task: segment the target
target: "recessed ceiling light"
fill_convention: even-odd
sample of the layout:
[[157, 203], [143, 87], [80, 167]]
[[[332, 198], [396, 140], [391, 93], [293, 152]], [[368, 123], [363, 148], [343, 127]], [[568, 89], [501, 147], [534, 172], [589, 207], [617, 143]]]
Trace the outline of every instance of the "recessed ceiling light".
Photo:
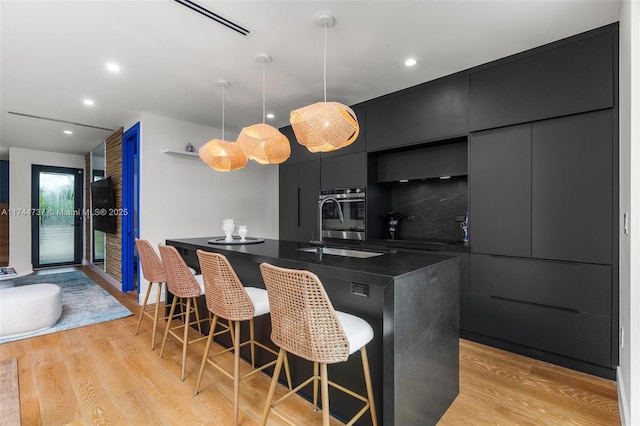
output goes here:
[[272, 113], [268, 113], [267, 115], [266, 113], [266, 118], [268, 119], [272, 119], [276, 116]]
[[443, 180], [449, 179], [452, 177], [450, 176], [441, 176], [440, 179]]
[[417, 64], [417, 60], [414, 58], [409, 58], [405, 60], [404, 65], [408, 67], [411, 67]]
[[115, 73], [119, 73], [121, 69], [119, 65], [115, 63], [108, 63], [107, 65], [107, 69], [111, 72]]
[[85, 105], [92, 106], [94, 105], [94, 101], [90, 99], [85, 99], [83, 102]]
[[70, 130], [65, 130], [64, 129], [63, 133], [70, 135], [74, 133]]
[[400, 179], [399, 182], [402, 183], [407, 183], [408, 181], [408, 179]]

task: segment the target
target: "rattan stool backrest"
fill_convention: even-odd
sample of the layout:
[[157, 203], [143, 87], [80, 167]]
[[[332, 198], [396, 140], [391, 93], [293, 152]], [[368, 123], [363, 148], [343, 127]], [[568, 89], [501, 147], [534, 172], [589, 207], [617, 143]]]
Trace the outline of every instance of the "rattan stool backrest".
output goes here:
[[314, 274], [308, 271], [282, 268], [263, 262], [260, 267], [269, 298], [272, 328], [271, 339], [278, 346], [291, 353], [311, 361], [328, 364], [347, 361], [349, 355], [349, 343], [326, 292], [319, 278]]
[[242, 321], [251, 319], [254, 315], [254, 305], [245, 290], [243, 285], [226, 257], [222, 254], [198, 250], [197, 251], [205, 288], [205, 296], [208, 309], [213, 313], [225, 319], [233, 321]]
[[179, 254], [175, 247], [161, 244], [159, 244], [159, 249], [166, 275], [166, 281], [169, 291], [174, 295], [178, 297], [198, 297], [201, 293], [200, 286], [181, 256]]
[[163, 266], [162, 261], [148, 240], [136, 239], [135, 240], [136, 247], [138, 251], [142, 268], [143, 277], [148, 281], [152, 283], [159, 283], [166, 282], [166, 274]]

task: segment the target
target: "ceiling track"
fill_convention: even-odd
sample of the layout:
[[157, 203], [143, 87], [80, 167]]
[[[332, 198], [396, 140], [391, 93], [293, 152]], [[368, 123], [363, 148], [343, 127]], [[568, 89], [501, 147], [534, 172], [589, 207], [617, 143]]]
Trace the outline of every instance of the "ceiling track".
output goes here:
[[7, 113], [11, 114], [24, 117], [37, 119], [50, 121], [67, 124], [84, 127], [112, 132], [114, 129], [91, 125], [74, 122], [65, 120], [45, 117], [15, 112], [9, 111]]
[[173, 0], [180, 4], [211, 19], [216, 22], [244, 36], [248, 36], [250, 34], [250, 30], [247, 29], [197, 4], [189, 0]]

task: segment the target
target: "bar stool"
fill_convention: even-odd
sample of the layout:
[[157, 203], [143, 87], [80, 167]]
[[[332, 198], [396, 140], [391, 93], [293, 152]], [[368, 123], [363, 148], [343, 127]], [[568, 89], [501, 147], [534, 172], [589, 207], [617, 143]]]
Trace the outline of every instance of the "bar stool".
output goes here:
[[[188, 333], [190, 326], [195, 324], [201, 334], [201, 323], [205, 321], [209, 321], [209, 318], [200, 319], [199, 313], [197, 307], [197, 297], [204, 294], [204, 287], [202, 275], [193, 275], [175, 248], [176, 247], [159, 244], [160, 255], [166, 275], [168, 289], [174, 296], [171, 306], [167, 324], [164, 335], [160, 355], [162, 359], [166, 343], [169, 333], [183, 344], [182, 359], [181, 365], [182, 369], [181, 381], [184, 381], [186, 368], [186, 357], [188, 346], [191, 343], [206, 339], [206, 335], [189, 340]], [[183, 325], [174, 326], [170, 326], [174, 317], [175, 310], [178, 299], [186, 299], [186, 307], [184, 311]], [[196, 321], [192, 322], [190, 320], [191, 312], [195, 312]], [[173, 330], [183, 328], [183, 333], [182, 337]]]
[[[159, 320], [163, 320], [168, 318], [168, 316], [159, 317], [159, 305], [163, 286], [166, 282], [166, 276], [162, 262], [160, 258], [157, 254], [148, 240], [139, 239], [135, 239], [136, 247], [139, 253], [143, 276], [149, 283], [140, 311], [135, 335], [138, 335], [143, 316], [147, 316], [152, 319], [153, 325], [151, 349], [154, 350], [157, 325]], [[153, 315], [147, 310], [147, 305], [150, 293], [155, 284], [158, 285], [156, 302]], [[188, 268], [194, 276], [197, 272], [192, 268]], [[186, 306], [182, 305], [182, 313]]]
[[[140, 258], [143, 276], [149, 283], [140, 312], [135, 333], [135, 335], [138, 335], [142, 319], [145, 315], [153, 320], [153, 326], [151, 347], [152, 351], [155, 347], [155, 340], [158, 320], [167, 318], [167, 316], [159, 317], [159, 310], [160, 298], [163, 286], [166, 281], [166, 276], [162, 261], [156, 253], [149, 241], [135, 238], [135, 242]], [[157, 293], [157, 298], [153, 316], [147, 309], [147, 304], [150, 293], [155, 284], [158, 284]]]
[[[329, 403], [328, 384], [364, 402], [364, 406], [346, 425], [351, 425], [369, 409], [373, 425], [378, 425], [373, 395], [366, 345], [373, 337], [373, 329], [367, 322], [360, 318], [334, 309], [319, 278], [309, 271], [280, 268], [264, 262], [260, 267], [268, 293], [271, 310], [272, 333], [270, 338], [280, 349], [261, 423], [264, 426], [271, 411], [285, 421], [291, 422], [273, 409], [285, 399], [313, 381], [314, 405], [317, 410], [317, 383], [321, 383], [323, 426], [329, 426]], [[283, 359], [288, 352], [313, 362], [313, 375], [308, 379], [276, 401], [272, 402]], [[338, 384], [328, 380], [327, 365], [347, 361], [350, 355], [358, 350], [361, 352], [362, 361], [367, 397], [356, 393]], [[318, 364], [321, 368], [318, 376]]]
[[[198, 250], [197, 252], [203, 277], [207, 307], [214, 316], [208, 337], [194, 394], [198, 395], [201, 381], [206, 364], [210, 363], [228, 377], [234, 380], [234, 422], [238, 423], [239, 381], [276, 364], [276, 359], [257, 368], [255, 366], [255, 345], [277, 356], [277, 352], [254, 339], [254, 318], [270, 312], [267, 290], [253, 287], [244, 287], [227, 258], [223, 254]], [[214, 335], [230, 331], [233, 346], [217, 352], [209, 357], [210, 346]], [[239, 368], [240, 348], [250, 344], [252, 370], [240, 377]], [[234, 370], [232, 375], [213, 361], [214, 357], [230, 351], [234, 351]], [[240, 332], [240, 321], [249, 321], [250, 339], [241, 343]], [[214, 332], [219, 317], [228, 321], [228, 329], [220, 332]], [[285, 371], [288, 384], [291, 390], [291, 381], [288, 361], [285, 365]]]

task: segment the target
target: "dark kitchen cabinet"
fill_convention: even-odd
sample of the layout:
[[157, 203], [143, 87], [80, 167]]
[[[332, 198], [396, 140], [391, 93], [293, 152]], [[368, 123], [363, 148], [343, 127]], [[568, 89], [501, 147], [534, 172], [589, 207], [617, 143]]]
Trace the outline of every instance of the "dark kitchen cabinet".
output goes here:
[[606, 264], [612, 264], [613, 240], [612, 214], [613, 206], [613, 110], [604, 110], [533, 123], [532, 131], [532, 256], [537, 258]]
[[470, 292], [555, 308], [600, 315], [611, 316], [611, 282], [612, 270], [611, 266], [603, 265], [572, 263], [472, 254], [470, 264], [472, 272], [470, 283]]
[[279, 237], [281, 240], [298, 241], [298, 221], [299, 197], [298, 174], [298, 164], [285, 164], [279, 166]]
[[465, 135], [468, 130], [468, 75], [460, 75], [420, 85], [370, 102], [366, 107], [366, 145], [367, 151], [373, 151], [410, 145], [427, 141], [438, 140]]
[[583, 39], [539, 52], [532, 52], [528, 55], [519, 55], [517, 59], [493, 65], [470, 74], [469, 125], [470, 131], [480, 130], [550, 118], [613, 107], [614, 103], [614, 32], [606, 33]]
[[318, 237], [317, 205], [320, 187], [320, 159], [294, 164], [284, 164], [279, 166], [279, 238], [285, 240], [307, 242]]
[[470, 322], [473, 332], [606, 367], [613, 367], [611, 340], [611, 324], [612, 270], [611, 266], [544, 261], [472, 254], [470, 262]]
[[[577, 360], [587, 364], [601, 366], [611, 371], [612, 366], [611, 345], [611, 318], [586, 313], [570, 311], [478, 294], [470, 293], [471, 323], [476, 332], [483, 335], [518, 344], [526, 348], [536, 348], [525, 353], [530, 356], [539, 357], [542, 350], [548, 354], [561, 356], [566, 360]], [[573, 368], [585, 369], [584, 364], [578, 366], [576, 362], [563, 363]], [[596, 368], [592, 371], [604, 371]]]
[[531, 126], [527, 124], [482, 132], [472, 133], [469, 142], [469, 204], [470, 208], [469, 227], [469, 236], [472, 252], [525, 257], [531, 256]]
[[321, 167], [320, 171], [321, 179], [321, 189], [343, 188], [356, 187], [365, 187], [367, 182], [367, 157], [365, 152], [350, 154], [325, 158], [321, 158]]
[[400, 151], [384, 152], [377, 155], [377, 182], [394, 182], [406, 179], [409, 180], [435, 178], [446, 176], [466, 176], [468, 172], [468, 151], [466, 138], [456, 138], [451, 142], [443, 144], [427, 144]]

